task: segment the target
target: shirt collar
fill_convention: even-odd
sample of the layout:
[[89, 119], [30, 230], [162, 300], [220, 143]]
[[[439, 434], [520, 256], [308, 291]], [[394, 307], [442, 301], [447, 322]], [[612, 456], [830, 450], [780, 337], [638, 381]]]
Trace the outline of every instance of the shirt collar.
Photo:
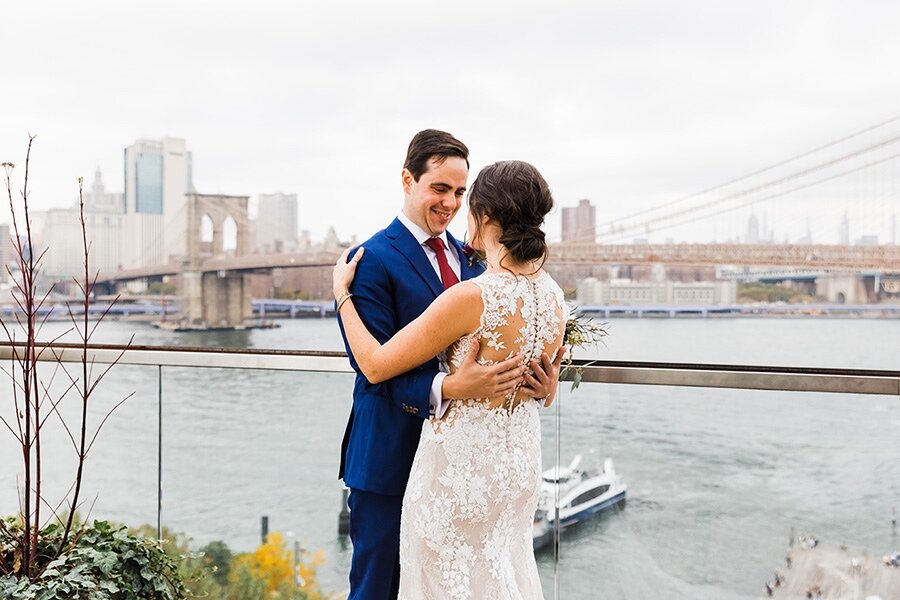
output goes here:
[[426, 241], [432, 237], [436, 237], [441, 240], [446, 250], [450, 248], [447, 237], [446, 230], [438, 236], [431, 236], [411, 220], [401, 211], [398, 217], [400, 221], [411, 233], [419, 244], [423, 245]]

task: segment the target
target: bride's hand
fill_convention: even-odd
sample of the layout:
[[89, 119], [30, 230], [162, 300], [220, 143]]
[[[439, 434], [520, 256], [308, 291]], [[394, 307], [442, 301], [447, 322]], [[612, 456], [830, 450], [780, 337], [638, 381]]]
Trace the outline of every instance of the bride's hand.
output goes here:
[[348, 257], [353, 248], [348, 248], [342, 253], [333, 270], [333, 291], [335, 298], [339, 298], [343, 295], [349, 292], [349, 288], [355, 276], [356, 268], [364, 253], [365, 248], [360, 246], [353, 258], [348, 263]]

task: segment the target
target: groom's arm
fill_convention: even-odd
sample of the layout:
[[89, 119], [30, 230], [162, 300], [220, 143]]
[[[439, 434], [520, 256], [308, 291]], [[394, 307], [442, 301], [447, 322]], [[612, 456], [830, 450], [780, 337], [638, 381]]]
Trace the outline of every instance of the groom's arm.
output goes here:
[[[371, 334], [383, 345], [399, 330], [399, 320], [394, 307], [393, 297], [396, 292], [383, 262], [371, 248], [367, 248], [361, 260], [350, 289], [357, 312]], [[432, 388], [441, 371], [432, 366], [428, 366], [432, 362], [379, 384], [368, 384], [373, 387], [384, 386], [383, 394], [396, 404], [398, 408], [412, 414], [414, 408], [416, 415], [422, 418], [428, 418], [431, 412], [431, 402]], [[346, 338], [339, 314], [338, 321], [351, 366], [360, 376], [361, 373]], [[351, 256], [355, 255], [355, 249]]]

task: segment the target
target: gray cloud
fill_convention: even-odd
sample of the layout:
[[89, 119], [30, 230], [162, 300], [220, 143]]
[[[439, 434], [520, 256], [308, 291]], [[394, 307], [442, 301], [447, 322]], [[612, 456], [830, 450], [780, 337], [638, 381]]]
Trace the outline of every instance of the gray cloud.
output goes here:
[[[497, 159], [528, 159], [542, 170], [562, 205], [587, 196], [598, 202], [601, 221], [706, 187], [894, 115], [900, 86], [890, 60], [900, 49], [894, 26], [900, 21], [900, 7], [894, 2], [705, 2], [559, 2], [354, 3], [68, 2], [16, 3], [4, 8], [0, 37], [5, 62], [0, 95], [0, 158], [19, 162], [27, 130], [39, 133], [35, 157], [35, 205], [41, 208], [71, 203], [78, 174], [89, 177], [99, 163], [111, 188], [122, 189], [122, 148], [138, 137], [184, 136], [195, 156], [195, 183], [200, 191], [254, 195], [275, 190], [299, 193], [303, 226], [320, 235], [333, 223], [342, 236], [370, 234], [400, 209], [399, 171], [408, 139], [420, 128], [437, 127], [454, 132], [473, 149], [473, 170]], [[718, 221], [721, 237], [742, 229], [745, 213]], [[832, 229], [840, 198], [815, 225]], [[796, 220], [796, 215], [771, 207], [773, 221]]]

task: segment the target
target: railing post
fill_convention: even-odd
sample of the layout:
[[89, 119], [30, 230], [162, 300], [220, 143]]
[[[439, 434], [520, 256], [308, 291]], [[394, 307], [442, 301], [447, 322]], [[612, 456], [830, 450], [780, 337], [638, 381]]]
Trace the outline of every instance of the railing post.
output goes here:
[[162, 449], [163, 429], [163, 403], [162, 380], [162, 365], [158, 365], [158, 462], [157, 485], [158, 489], [157, 512], [157, 539], [162, 539], [162, 522], [161, 518], [162, 510], [162, 496], [163, 492], [162, 483], [162, 461], [163, 453]]
[[349, 535], [349, 523], [350, 517], [348, 500], [349, 490], [345, 487], [342, 491], [341, 509], [339, 515], [338, 534], [341, 536], [345, 536]]
[[561, 456], [560, 447], [561, 415], [561, 391], [557, 389], [555, 420], [555, 474], [554, 499], [554, 600], [559, 600], [559, 593], [560, 579], [559, 575], [560, 565], [560, 548], [561, 544], [559, 499], [560, 475], [560, 460]]

